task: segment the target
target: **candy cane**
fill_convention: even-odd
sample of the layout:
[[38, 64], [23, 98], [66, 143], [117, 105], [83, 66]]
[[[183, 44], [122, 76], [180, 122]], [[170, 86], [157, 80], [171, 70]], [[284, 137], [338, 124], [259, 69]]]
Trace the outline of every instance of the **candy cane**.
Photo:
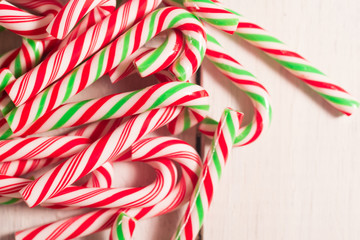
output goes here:
[[56, 158], [52, 159], [36, 159], [20, 160], [0, 163], [0, 175], [5, 175], [9, 176], [18, 177], [29, 173], [43, 168], [54, 163], [60, 162], [63, 159], [59, 159]]
[[[25, 120], [25, 115], [31, 114], [32, 110], [29, 112], [21, 112], [21, 108], [16, 111], [17, 115], [23, 117], [14, 122], [14, 116], [10, 114], [6, 116], [8, 122], [13, 128], [13, 132], [22, 135], [28, 135], [32, 133], [37, 133], [62, 128], [71, 127], [106, 119], [123, 117], [136, 114], [156, 108], [161, 108], [165, 106], [173, 106], [177, 105], [186, 106], [192, 106], [196, 104], [194, 111], [204, 118], [208, 109], [208, 94], [203, 88], [197, 85], [189, 83], [160, 83], [144, 89], [130, 92], [111, 95], [97, 99], [91, 100], [87, 100], [76, 103], [65, 104], [44, 116], [31, 125]], [[29, 118], [33, 119], [34, 117], [30, 115]]]
[[[133, 159], [149, 159], [162, 157], [176, 159], [184, 165], [182, 165], [184, 176], [166, 198], [154, 206], [143, 208], [121, 209], [109, 209], [99, 210], [89, 213], [48, 224], [40, 227], [37, 227], [22, 231], [16, 233], [16, 239], [70, 239], [84, 236], [109, 228], [121, 212], [125, 212], [139, 220], [156, 216], [172, 211], [186, 202], [193, 191], [197, 181], [197, 177], [200, 173], [201, 161], [196, 151], [190, 146], [179, 139], [167, 137], [158, 137], [141, 140], [134, 144], [131, 151]], [[153, 146], [158, 146], [154, 150]]]
[[112, 187], [112, 184], [114, 176], [114, 170], [113, 166], [111, 162], [107, 162], [101, 166], [94, 171], [91, 175], [89, 180], [84, 184], [85, 187], [102, 188], [108, 188]]
[[134, 232], [136, 219], [135, 219], [131, 217], [127, 214], [123, 212], [121, 213], [120, 213], [113, 225], [111, 229], [110, 236], [110, 240], [128, 240], [132, 239], [133, 233]]
[[0, 141], [0, 162], [4, 162], [18, 160], [34, 159], [49, 158], [63, 158], [71, 156], [83, 149], [90, 143], [88, 139], [80, 137], [72, 136], [60, 136], [56, 137], [39, 137], [23, 138], [12, 140], [4, 140]]
[[[30, 13], [24, 11], [18, 8], [12, 4], [4, 0], [0, 1], [0, 25], [9, 30], [17, 34], [30, 39], [41, 39], [50, 38], [49, 34], [46, 32], [46, 28], [49, 23], [54, 16], [54, 12], [49, 10], [48, 15], [42, 16], [37, 16]], [[37, 2], [41, 3], [41, 0], [37, 0]]]
[[[151, 132], [169, 122], [181, 111], [181, 107], [170, 107], [161, 109], [153, 110], [134, 116], [130, 118], [111, 133], [98, 140], [85, 149], [57, 167], [52, 169], [23, 189], [21, 193], [25, 202], [31, 207], [33, 207], [41, 203], [65, 188], [90, 172], [94, 170], [112, 158], [118, 155], [128, 147], [135, 141], [146, 134]], [[61, 177], [57, 174], [62, 171]], [[137, 129], [131, 126], [139, 126]]]
[[50, 15], [54, 16], [60, 11], [63, 6], [64, 5], [60, 2], [62, 1], [54, 0], [8, 0], [8, 2], [12, 2], [11, 3], [21, 7], [22, 8], [29, 10], [37, 14], [44, 15]]
[[242, 114], [232, 110], [226, 109], [223, 114], [217, 129], [211, 146], [205, 159], [204, 166], [197, 185], [190, 200], [190, 202], [185, 212], [185, 214], [178, 227], [173, 239], [195, 239], [195, 238], [203, 223], [204, 217], [210, 207], [215, 187], [221, 176], [222, 170], [226, 163], [234, 143], [236, 137], [240, 131], [240, 126], [242, 119]]
[[9, 176], [4, 175], [0, 175], [0, 195], [8, 195], [8, 197], [17, 197], [19, 196], [18, 191], [25, 187], [27, 185], [33, 181], [30, 180], [21, 178], [17, 178]]
[[109, 73], [110, 80], [114, 83], [136, 72], [137, 71], [142, 78], [158, 73], [171, 65], [177, 58], [181, 52], [183, 45], [183, 35], [178, 31], [173, 29], [169, 29], [155, 37], [154, 40], [163, 36], [160, 35], [165, 35], [165, 40], [158, 46], [147, 46], [148, 44], [141, 48], [136, 51], [128, 57], [120, 64], [116, 68], [112, 69]]
[[105, 46], [131, 26], [142, 17], [156, 8], [160, 2], [159, 0], [154, 0], [144, 3], [139, 0], [132, 0], [123, 5], [102, 21], [93, 26], [73, 41], [51, 55], [30, 71], [19, 78], [5, 89], [16, 106], [20, 105], [32, 97], [67, 73], [74, 69], [77, 65], [97, 51]]
[[217, 4], [210, 0], [163, 0], [167, 4], [179, 7], [184, 7], [191, 12], [194, 12], [200, 19], [221, 30], [230, 34], [232, 34], [236, 31], [239, 20], [239, 17], [227, 9]]
[[47, 27], [47, 32], [54, 37], [58, 39], [62, 39], [66, 37], [75, 25], [87, 14], [95, 8], [99, 7], [100, 8], [106, 8], [110, 12], [114, 10], [116, 5], [116, 0], [88, 0], [82, 1], [74, 0], [70, 0], [61, 10], [50, 23]]
[[156, 178], [153, 183], [149, 184], [148, 186], [135, 188], [127, 188], [123, 189], [119, 188], [106, 188], [74, 187], [67, 187], [44, 202], [41, 206], [57, 205], [75, 207], [107, 208], [117, 208], [121, 207], [128, 208], [153, 206], [166, 197], [174, 186], [177, 179], [177, 173], [175, 165], [170, 161], [166, 159], [158, 159], [154, 161], [145, 161], [156, 171]]
[[[228, 9], [229, 11], [234, 13], [234, 16], [239, 16], [239, 21], [236, 34], [252, 45], [258, 48], [281, 65], [292, 74], [301, 80], [321, 96], [326, 101], [336, 109], [347, 115], [351, 115], [360, 105], [360, 104], [357, 100], [341, 87], [333, 83], [326, 75], [311, 64], [299, 54], [289, 48], [281, 41], [270, 34], [260, 26], [248, 20], [241, 15], [233, 11]], [[203, 14], [203, 12], [197, 12], [197, 8], [191, 8], [191, 11], [195, 14]], [[187, 5], [191, 3], [197, 4], [197, 0], [186, 0]], [[213, 1], [220, 9], [224, 9], [218, 1], [214, 0]]]
[[[246, 145], [256, 140], [260, 136], [263, 131], [269, 127], [271, 120], [272, 109], [270, 103], [270, 97], [265, 87], [256, 80], [255, 76], [248, 71], [224, 49], [218, 41], [208, 33], [208, 44], [206, 53], [206, 57], [214, 64], [216, 68], [226, 76], [249, 97], [254, 107], [255, 112], [252, 121], [247, 125], [242, 127], [239, 135], [237, 136], [235, 141], [237, 146]], [[216, 121], [207, 120], [205, 122], [208, 126], [211, 122], [216, 129], [217, 122]], [[210, 133], [209, 128], [202, 133]], [[202, 125], [201, 129], [203, 129], [204, 125]]]

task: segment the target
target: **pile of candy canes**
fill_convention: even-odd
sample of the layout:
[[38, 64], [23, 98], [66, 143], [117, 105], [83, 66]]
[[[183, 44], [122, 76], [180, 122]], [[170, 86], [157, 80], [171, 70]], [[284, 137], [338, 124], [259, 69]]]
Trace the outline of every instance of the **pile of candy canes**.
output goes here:
[[[1, 0], [0, 5], [0, 30], [8, 30], [22, 37], [22, 46], [0, 56], [0, 107], [3, 117], [0, 122], [0, 204], [8, 205], [24, 201], [30, 207], [38, 206], [61, 209], [96, 208], [88, 213], [25, 230], [15, 233], [16, 239], [72, 239], [111, 228], [110, 239], [131, 239], [137, 221], [167, 213], [185, 205], [186, 210], [173, 236], [174, 239], [194, 239], [201, 228], [223, 168], [233, 147], [246, 145], [256, 140], [269, 125], [272, 111], [267, 90], [261, 83], [222, 47], [221, 43], [207, 30], [214, 27], [230, 34], [236, 35], [258, 48], [304, 82], [335, 108], [346, 115], [351, 115], [360, 104], [342, 88], [332, 83], [324, 74], [259, 26], [214, 0], [164, 0], [165, 7], [159, 7], [161, 0], [129, 0], [121, 4], [114, 0], [71, 0], [65, 5], [55, 0]], [[241, 127], [242, 114], [229, 108], [225, 110], [219, 122], [206, 116], [209, 108], [207, 91], [201, 87], [188, 81], [200, 67], [204, 56], [251, 99], [255, 112], [251, 123]], [[67, 101], [106, 74], [113, 84], [134, 73], [144, 77], [154, 75], [161, 83], [143, 89], [75, 102]], [[144, 162], [156, 172], [156, 179], [148, 186], [131, 188], [113, 188], [114, 162]], [[172, 134], [178, 134], [196, 125], [200, 132], [213, 139], [211, 146], [203, 162], [195, 150], [187, 143], [174, 137], [164, 136], [150, 138], [146, 135], [166, 125]], [[59, 136], [35, 137], [31, 135], [49, 131], [61, 128], [68, 128], [67, 134]], [[36, 179], [26, 178], [28, 174], [51, 165], [50, 169]], [[87, 181], [81, 185], [75, 183], [86, 176]]]

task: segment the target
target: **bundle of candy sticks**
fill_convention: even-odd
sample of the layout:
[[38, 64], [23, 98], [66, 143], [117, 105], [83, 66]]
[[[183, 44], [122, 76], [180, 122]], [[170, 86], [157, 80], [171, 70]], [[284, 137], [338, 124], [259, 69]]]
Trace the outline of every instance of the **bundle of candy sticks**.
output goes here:
[[[184, 206], [186, 210], [172, 239], [195, 239], [202, 225], [232, 148], [246, 145], [255, 141], [270, 125], [272, 114], [269, 94], [265, 87], [228, 52], [208, 29], [213, 27], [232, 35], [236, 35], [258, 48], [314, 90], [326, 101], [342, 113], [350, 116], [360, 104], [341, 87], [331, 82], [327, 76], [258, 25], [229, 9], [216, 0], [164, 0], [165, 7], [159, 7], [161, 0], [127, 0], [120, 4], [113, 0], [70, 0], [65, 5], [56, 0], [2, 0], [0, 4], [0, 21], [1, 31], [10, 31], [22, 37], [22, 46], [0, 56], [0, 109], [3, 117], [0, 121], [0, 203], [6, 205], [24, 202], [31, 208], [37, 206], [60, 209], [95, 208], [88, 213], [17, 232], [16, 239], [72, 239], [111, 228], [109, 239], [131, 239], [138, 220], [165, 214]], [[214, 66], [249, 97], [254, 108], [254, 116], [248, 125], [241, 124], [243, 114], [229, 108], [225, 109], [219, 122], [208, 117], [209, 97], [205, 88], [189, 82], [201, 65], [205, 56]], [[153, 75], [161, 82], [143, 89], [75, 102], [67, 101], [107, 74], [113, 84], [135, 73], [143, 77]], [[153, 168], [156, 176], [153, 182], [144, 187], [122, 188], [114, 187], [114, 166], [118, 162], [142, 162]], [[213, 140], [203, 162], [195, 149], [187, 143], [175, 137], [163, 136], [149, 138], [145, 136], [166, 125], [171, 134], [178, 134], [194, 126]], [[56, 129], [69, 129], [64, 135], [40, 137], [31, 135], [50, 131]], [[48, 166], [47, 171], [34, 179], [29, 177], [33, 172]], [[89, 175], [84, 184], [77, 183]]]

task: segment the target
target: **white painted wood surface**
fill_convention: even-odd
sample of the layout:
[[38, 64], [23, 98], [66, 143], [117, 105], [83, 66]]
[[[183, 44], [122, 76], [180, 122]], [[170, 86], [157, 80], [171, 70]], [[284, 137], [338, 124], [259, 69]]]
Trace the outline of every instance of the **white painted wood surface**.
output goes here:
[[[219, 187], [216, 191], [212, 207], [206, 219], [203, 234], [204, 240], [227, 239], [271, 240], [316, 240], [320, 239], [337, 240], [360, 240], [360, 113], [350, 117], [341, 116], [306, 86], [260, 52], [238, 38], [229, 38], [220, 33], [223, 43], [237, 55], [237, 59], [253, 73], [268, 89], [272, 97], [273, 111], [272, 125], [265, 135], [254, 144], [234, 150]], [[356, 0], [241, 0], [222, 0], [230, 7], [255, 21], [295, 49], [355, 96], [360, 98], [360, 74], [359, 70], [360, 36], [360, 2]], [[245, 121], [249, 120], [252, 113], [250, 103], [242, 93], [236, 89], [219, 73], [213, 71], [209, 62], [205, 61], [202, 71], [202, 83], [210, 93], [212, 101], [211, 116], [218, 118], [226, 105], [234, 107], [246, 113]], [[52, 221], [76, 214], [75, 212], [57, 211], [39, 208], [29, 209], [23, 204], [12, 206], [0, 207], [0, 240], [13, 239], [12, 233], [18, 230]], [[153, 220], [142, 221], [136, 229], [135, 239], [169, 239], [181, 214], [176, 212]], [[81, 97], [99, 96], [110, 91], [124, 91], [133, 88], [126, 85], [126, 80], [115, 88], [111, 87], [105, 78]], [[141, 182], [133, 168], [123, 166], [119, 171], [118, 185], [131, 185], [143, 183], [150, 180], [151, 176]], [[0, 38], [0, 54], [20, 43], [5, 39], [2, 32]], [[91, 236], [84, 239], [107, 239], [108, 232]], [[193, 133], [187, 133], [185, 137], [193, 141]]]

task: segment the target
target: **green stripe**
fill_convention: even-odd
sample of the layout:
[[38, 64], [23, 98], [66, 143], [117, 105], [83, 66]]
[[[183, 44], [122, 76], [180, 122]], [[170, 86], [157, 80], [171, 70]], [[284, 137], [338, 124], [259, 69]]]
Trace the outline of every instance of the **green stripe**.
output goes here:
[[169, 89], [160, 95], [152, 105], [147, 109], [149, 110], [153, 109], [157, 107], [166, 100], [174, 94], [183, 89], [189, 87], [193, 85], [194, 84], [188, 83], [182, 83], [184, 84], [179, 84]]
[[35, 117], [35, 119], [38, 119], [40, 116], [45, 106], [45, 104], [50, 88], [46, 89], [42, 95], [39, 106], [39, 108]]
[[[5, 30], [5, 28], [4, 27], [0, 25], [0, 32]], [[174, 1], [176, 0], [172, 0]]]
[[[219, 181], [220, 180], [222, 172], [220, 161], [218, 157], [217, 151], [214, 151], [213, 154], [213, 160], [217, 173]], [[215, 149], [215, 147], [212, 148]]]
[[16, 59], [15, 57], [15, 63], [14, 76], [17, 78], [21, 76], [22, 74], [22, 69], [21, 64], [20, 55], [17, 55]]
[[13, 198], [9, 200], [9, 201], [1, 203], [3, 205], [7, 205], [15, 203], [21, 200], [17, 198]]
[[210, 109], [210, 105], [190, 105], [192, 106], [187, 106], [192, 109], [203, 110], [209, 110]]
[[324, 98], [329, 101], [336, 104], [352, 107], [359, 107], [360, 103], [354, 100], [348, 99], [343, 98], [339, 97], [332, 96], [318, 92], [317, 93], [319, 94]]
[[268, 35], [258, 34], [239, 33], [236, 33], [236, 34], [245, 39], [251, 41], [262, 41], [269, 42], [282, 43], [281, 41], [273, 37]]
[[0, 136], [0, 139], [4, 140], [2, 139], [8, 139], [12, 134], [13, 136], [13, 133], [11, 129], [9, 128], [10, 129], [6, 130], [4, 134]]
[[105, 54], [106, 50], [106, 48], [103, 49], [105, 50], [102, 50], [99, 57], [98, 66], [96, 77], [95, 79], [98, 79], [100, 76], [102, 71], [104, 59]]
[[262, 96], [258, 94], [246, 91], [243, 92], [245, 93], [251, 98], [257, 102], [259, 102], [263, 107], [267, 109], [269, 108], [269, 104], [267, 100]]
[[196, 199], [196, 206], [199, 218], [199, 226], [202, 226], [202, 224], [204, 217], [204, 211], [201, 199], [200, 192], [198, 196]]
[[101, 119], [101, 120], [108, 119], [112, 116], [131, 98], [136, 94], [142, 90], [137, 90], [125, 96], [116, 103]]
[[13, 75], [10, 73], [6, 73], [4, 77], [1, 81], [0, 86], [0, 91], [1, 91], [8, 85], [8, 81], [9, 82]]
[[202, 121], [202, 123], [207, 124], [214, 125], [218, 125], [218, 122], [215, 120], [211, 118], [208, 117], [206, 118]]
[[183, 111], [185, 111], [184, 114], [184, 126], [183, 131], [184, 131], [190, 128], [191, 124], [190, 123], [189, 111], [187, 108]]
[[11, 110], [12, 112], [12, 109], [16, 108], [15, 104], [11, 101], [2, 109], [2, 113], [4, 116], [7, 115]]
[[59, 128], [63, 126], [76, 112], [77, 111], [84, 105], [91, 100], [87, 100], [77, 103], [68, 110], [59, 120], [50, 130], [58, 129]]
[[70, 96], [73, 89], [76, 77], [78, 70], [78, 68], [74, 70], [69, 79], [68, 85], [66, 89], [66, 92], [62, 101], [63, 104]]
[[201, 45], [199, 41], [196, 39], [189, 36], [186, 37], [189, 43], [191, 43], [191, 45], [192, 45], [199, 51], [201, 56], [203, 56], [205, 52], [205, 50], [203, 46], [204, 45]]
[[243, 75], [248, 76], [255, 77], [254, 75], [247, 71], [242, 69], [239, 69], [235, 67], [225, 64], [221, 63], [213, 62], [214, 65], [221, 69], [226, 71], [231, 72], [238, 75]]
[[166, 39], [166, 41], [158, 48], [154, 51], [153, 52], [143, 63], [139, 66], [138, 67], [139, 72], [142, 73], [150, 67], [159, 57], [162, 54], [168, 43], [168, 39]]
[[251, 123], [249, 123], [240, 135], [236, 136], [235, 141], [235, 143], [239, 143], [240, 142], [247, 137], [251, 130], [253, 124]]
[[122, 55], [120, 62], [122, 62], [127, 56], [128, 51], [129, 49], [129, 45], [130, 41], [131, 31], [128, 31], [125, 35], [124, 39]]
[[285, 61], [280, 60], [273, 58], [275, 60], [280, 64], [286, 68], [296, 71], [308, 72], [313, 73], [324, 75], [326, 75], [317, 69], [309, 65], [298, 63], [291, 62]]
[[14, 117], [18, 109], [19, 108], [14, 108], [9, 114], [9, 116], [7, 118], [7, 122], [9, 125], [10, 126], [11, 126], [14, 119]]
[[173, 18], [169, 25], [168, 24], [168, 28], [173, 28], [174, 26], [177, 22], [186, 18], [190, 18], [198, 20], [196, 16], [188, 12], [184, 13], [179, 14]]
[[121, 225], [117, 227], [117, 236], [119, 240], [126, 240], [122, 229], [122, 225]]
[[229, 131], [231, 135], [232, 141], [234, 141], [234, 140], [236, 136], [235, 137], [235, 132], [236, 132], [234, 123], [231, 116], [230, 111], [229, 109], [225, 110], [228, 112], [226, 118], [226, 123], [228, 127]]
[[149, 32], [147, 37], [147, 41], [146, 39], [147, 43], [153, 36], [154, 29], [155, 23], [156, 18], [159, 12], [159, 10], [157, 10], [152, 13], [149, 25]]
[[180, 81], [184, 81], [187, 80], [186, 72], [183, 66], [178, 63], [177, 63], [175, 68], [179, 75], [178, 78]]
[[220, 46], [222, 45], [215, 39], [215, 38], [208, 34], [207, 35], [207, 41], [210, 42], [211, 42]]
[[213, 25], [220, 26], [237, 26], [239, 20], [237, 18], [225, 19], [220, 19], [204, 18], [200, 18], [203, 20]]
[[39, 50], [36, 46], [36, 42], [34, 40], [30, 39], [26, 39], [26, 40], [29, 44], [33, 50], [35, 55], [36, 61], [36, 63], [38, 63], [40, 59], [40, 54]]

